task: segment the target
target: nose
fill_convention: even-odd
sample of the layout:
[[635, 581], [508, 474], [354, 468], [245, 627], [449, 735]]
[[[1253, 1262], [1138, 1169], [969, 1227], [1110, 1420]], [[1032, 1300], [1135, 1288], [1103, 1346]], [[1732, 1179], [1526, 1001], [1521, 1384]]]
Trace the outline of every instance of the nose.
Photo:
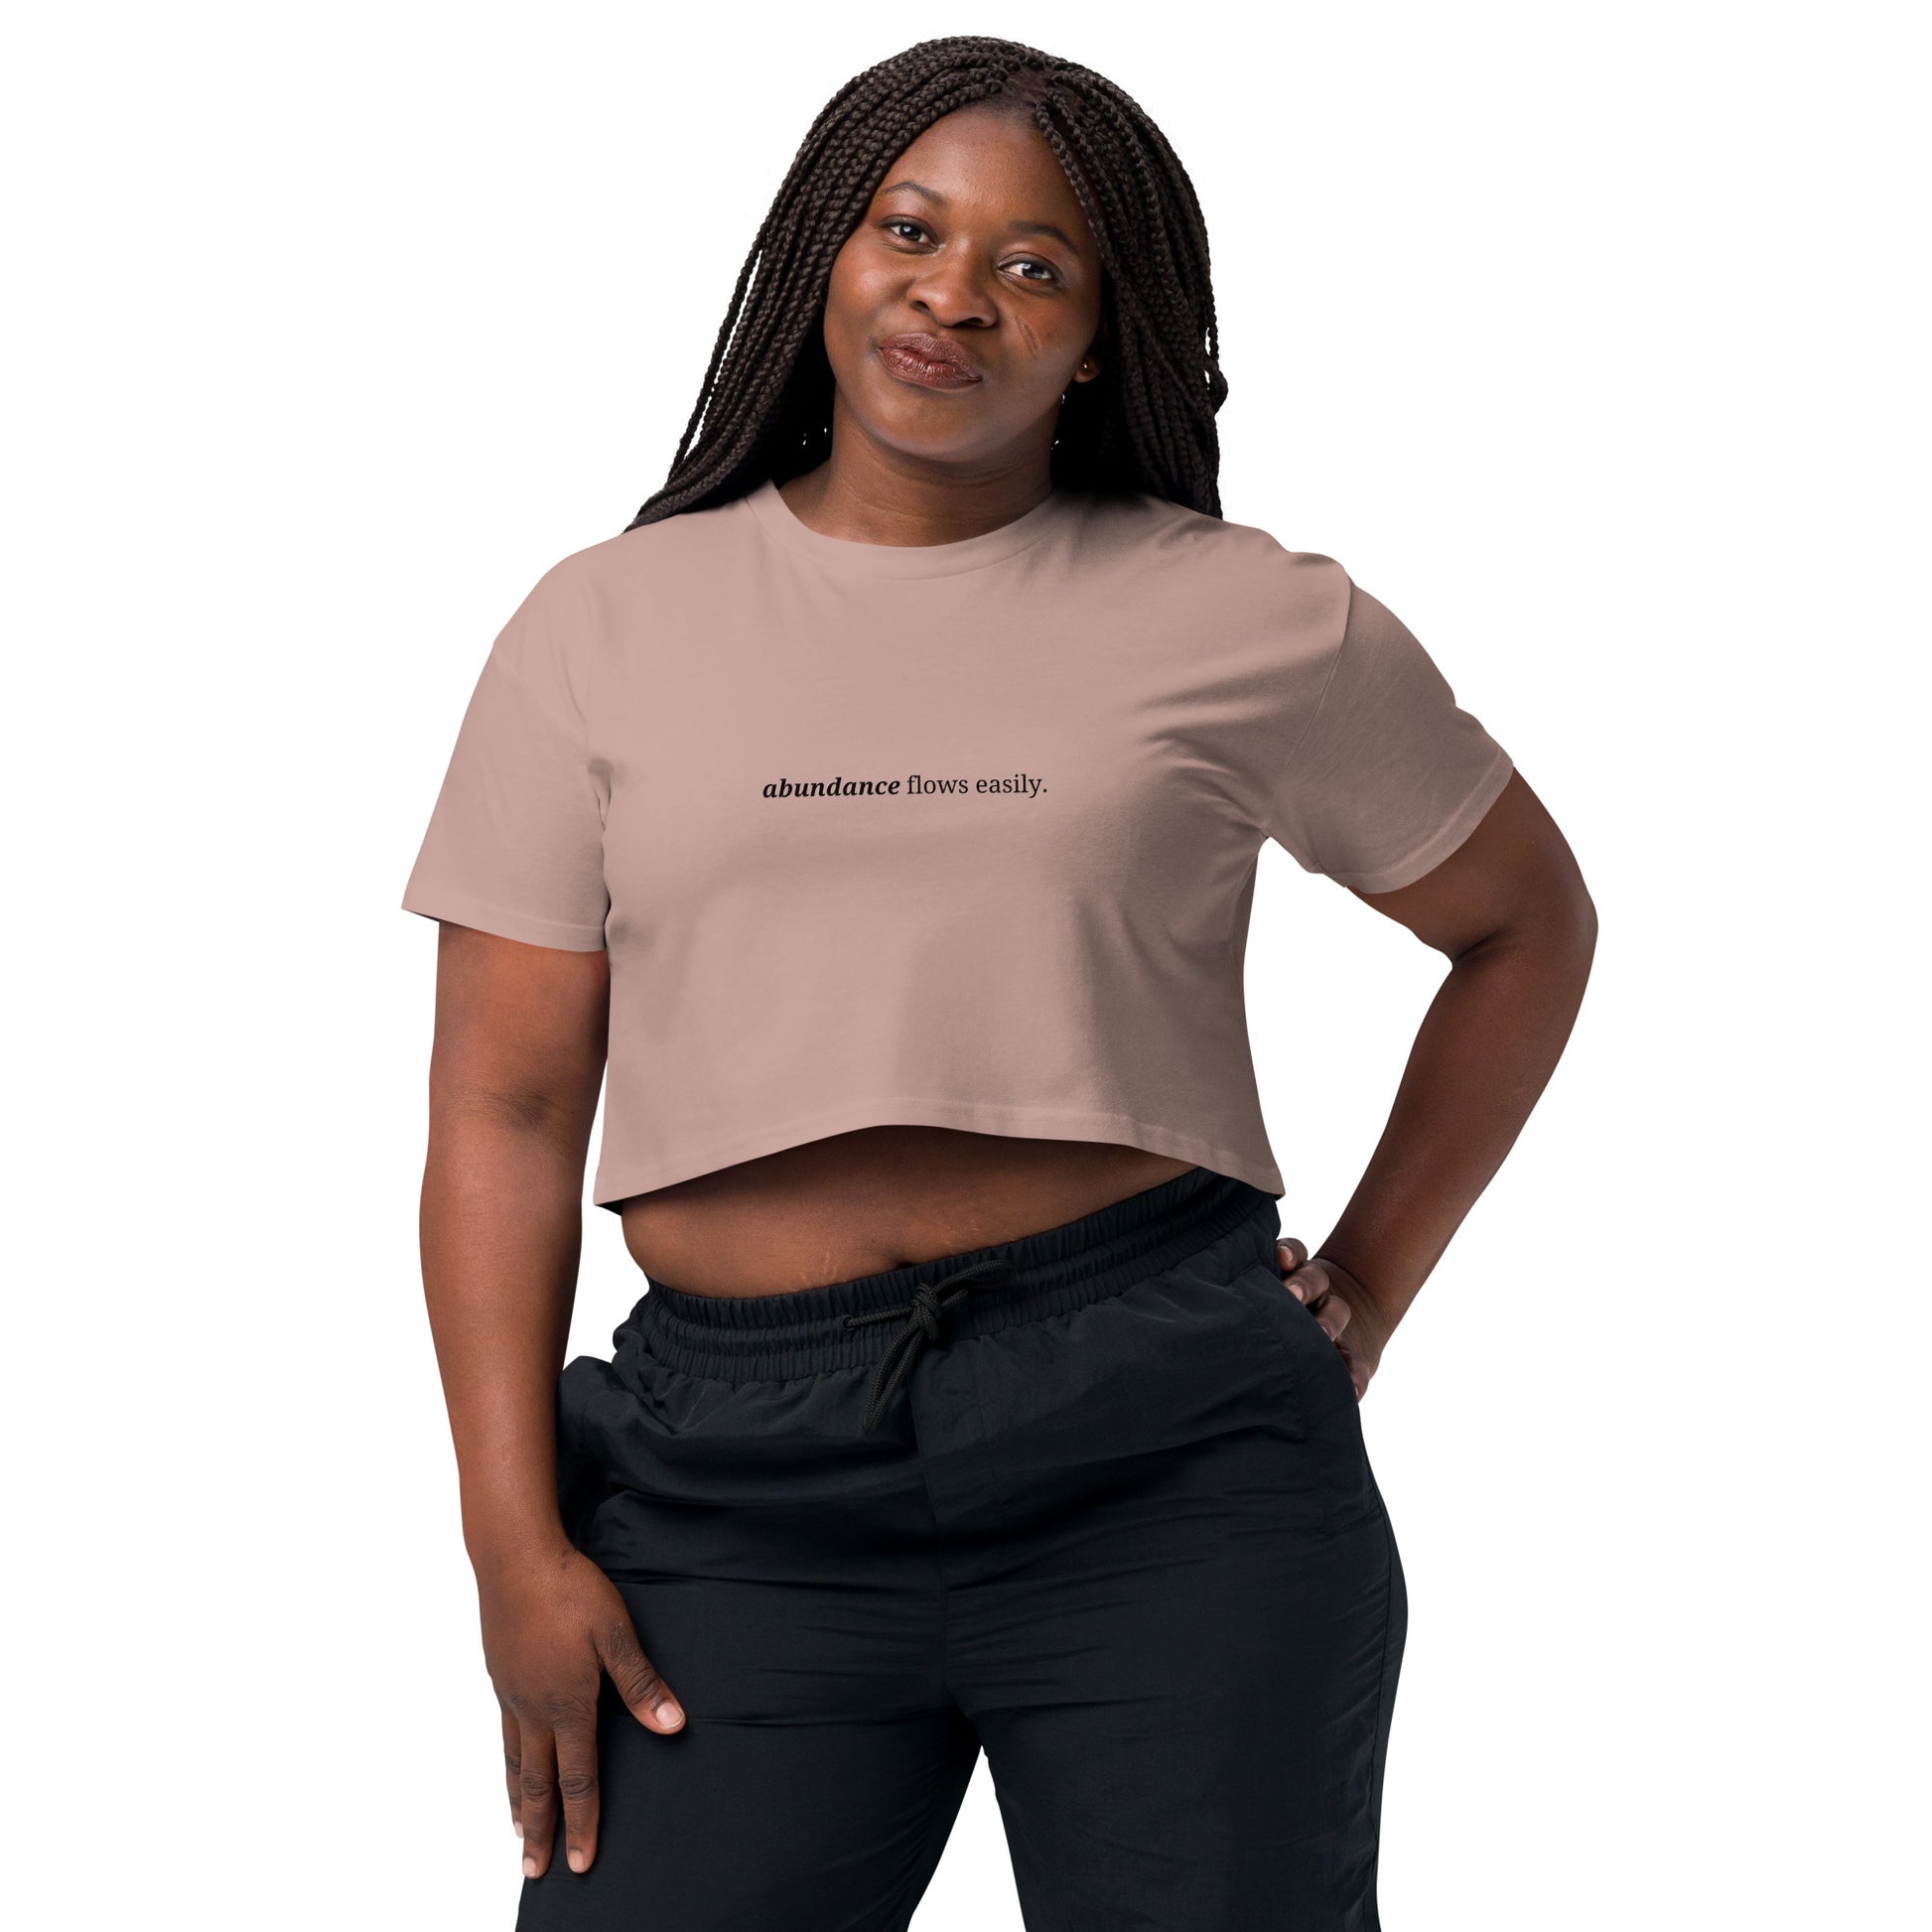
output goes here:
[[982, 267], [969, 251], [947, 251], [925, 262], [907, 294], [911, 306], [929, 316], [935, 325], [947, 328], [989, 326], [996, 320], [996, 311]]

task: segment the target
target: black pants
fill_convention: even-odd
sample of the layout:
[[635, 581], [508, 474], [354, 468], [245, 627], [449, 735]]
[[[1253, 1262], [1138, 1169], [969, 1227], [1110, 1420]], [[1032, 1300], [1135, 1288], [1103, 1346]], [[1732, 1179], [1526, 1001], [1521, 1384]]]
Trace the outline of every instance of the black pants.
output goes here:
[[560, 1856], [523, 1889], [522, 1932], [887, 1932], [905, 1927], [934, 1869], [981, 1747], [987, 1752], [1029, 1932], [1374, 1932], [1378, 1818], [1386, 1737], [1407, 1620], [1402, 1573], [1339, 1352], [1279, 1280], [1275, 1200], [1247, 1184], [1198, 1169], [1070, 1223], [991, 1248], [790, 1295], [711, 1300], [649, 1285], [609, 1361], [573, 1360], [560, 1385], [564, 1498], [573, 1540], [616, 1581], [648, 1651], [688, 1713], [680, 1734], [649, 1733], [607, 1692], [600, 1718], [603, 1822], [593, 1869], [573, 1875]]

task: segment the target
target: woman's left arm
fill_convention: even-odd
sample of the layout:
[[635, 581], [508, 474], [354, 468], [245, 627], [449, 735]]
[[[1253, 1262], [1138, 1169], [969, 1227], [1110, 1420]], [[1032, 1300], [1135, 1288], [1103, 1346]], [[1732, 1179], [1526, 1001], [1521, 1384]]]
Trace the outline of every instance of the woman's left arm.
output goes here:
[[1299, 1240], [1282, 1242], [1284, 1279], [1340, 1347], [1361, 1397], [1389, 1338], [1466, 1215], [1507, 1155], [1563, 1053], [1587, 982], [1596, 936], [1595, 910], [1573, 854], [1559, 829], [1520, 773], [1514, 773], [1476, 828], [1449, 858], [1406, 888], [1356, 897], [1446, 955], [1452, 964], [1420, 1027], [1384, 1132], [1342, 1216], [1311, 1258]]

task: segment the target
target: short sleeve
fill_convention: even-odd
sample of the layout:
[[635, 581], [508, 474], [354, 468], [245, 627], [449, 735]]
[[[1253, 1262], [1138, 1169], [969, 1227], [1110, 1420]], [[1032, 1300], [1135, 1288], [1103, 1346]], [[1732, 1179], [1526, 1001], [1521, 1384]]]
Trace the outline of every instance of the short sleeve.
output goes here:
[[603, 867], [604, 803], [589, 759], [581, 665], [586, 661], [591, 606], [563, 564], [541, 578], [498, 634], [480, 674], [402, 902], [404, 909], [537, 945], [584, 952], [603, 949], [608, 905]]
[[1304, 867], [1362, 893], [1390, 892], [1424, 876], [1461, 844], [1501, 792], [1513, 769], [1512, 760], [1474, 716], [1457, 706], [1449, 684], [1413, 633], [1387, 607], [1351, 582], [1343, 635], [1313, 713], [1274, 790], [1271, 833]]

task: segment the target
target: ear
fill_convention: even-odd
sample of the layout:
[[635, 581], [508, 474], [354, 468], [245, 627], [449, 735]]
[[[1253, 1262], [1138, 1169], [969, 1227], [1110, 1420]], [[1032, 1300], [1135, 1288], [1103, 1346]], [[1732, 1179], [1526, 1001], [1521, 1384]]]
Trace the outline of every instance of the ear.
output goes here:
[[1113, 346], [1113, 320], [1110, 304], [1104, 304], [1095, 333], [1071, 380], [1078, 382], [1090, 381], [1102, 372], [1111, 354]]

